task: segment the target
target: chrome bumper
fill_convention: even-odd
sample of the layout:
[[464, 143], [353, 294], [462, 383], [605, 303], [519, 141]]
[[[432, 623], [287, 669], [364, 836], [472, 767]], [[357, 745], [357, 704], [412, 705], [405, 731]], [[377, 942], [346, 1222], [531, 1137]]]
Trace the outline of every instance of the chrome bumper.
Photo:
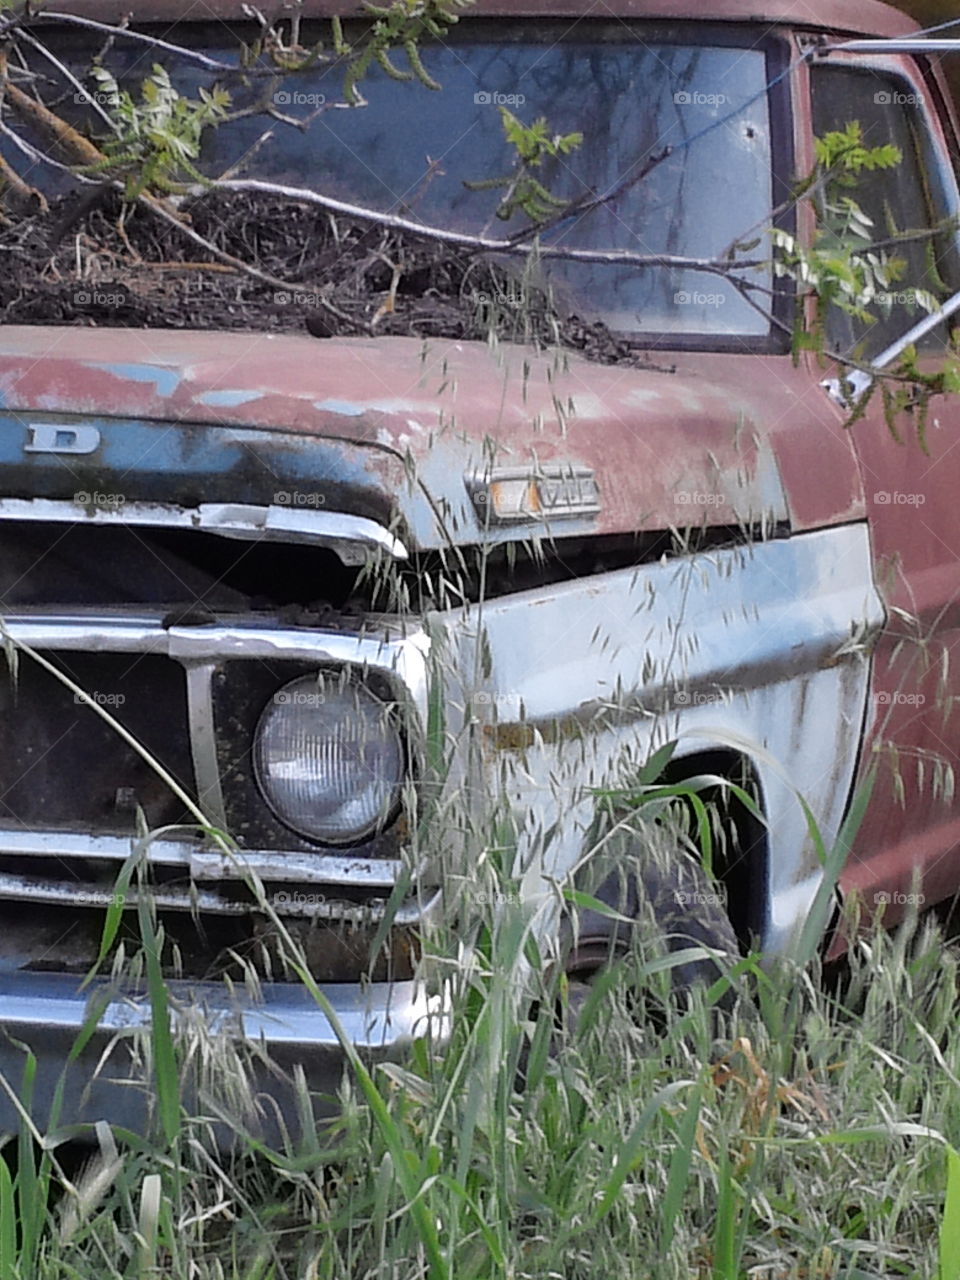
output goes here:
[[[94, 985], [81, 993], [77, 977], [28, 972], [0, 973], [0, 1071], [8, 1088], [0, 1088], [0, 1132], [19, 1129], [23, 1117], [9, 1090], [20, 1098], [27, 1046], [37, 1061], [30, 1116], [39, 1130], [105, 1122], [142, 1133], [148, 1125], [153, 1084], [131, 1052], [137, 1037], [149, 1032], [151, 1013], [147, 996]], [[268, 1141], [279, 1138], [280, 1118], [291, 1133], [303, 1125], [292, 1076], [302, 1070], [318, 1120], [336, 1111], [334, 1096], [343, 1076], [347, 1056], [332, 1022], [305, 988], [291, 984], [262, 984], [260, 1000], [221, 984], [173, 980], [166, 982], [174, 1028], [201, 1017], [205, 1035], [222, 1035], [235, 1044], [257, 1045], [260, 1051], [243, 1055], [251, 1065], [251, 1092], [269, 1101], [244, 1119], [251, 1131]], [[421, 983], [405, 982], [321, 987], [346, 1038], [368, 1063], [402, 1057], [416, 1037], [444, 1038], [447, 1026], [439, 997], [429, 995]], [[191, 1115], [206, 1114], [220, 1120], [215, 1086], [204, 1086], [188, 1076], [181, 1080], [181, 1099]], [[92, 1037], [73, 1062], [69, 1056], [94, 1002], [102, 1002]], [[53, 1118], [49, 1110], [61, 1078], [65, 1077], [60, 1114]]]

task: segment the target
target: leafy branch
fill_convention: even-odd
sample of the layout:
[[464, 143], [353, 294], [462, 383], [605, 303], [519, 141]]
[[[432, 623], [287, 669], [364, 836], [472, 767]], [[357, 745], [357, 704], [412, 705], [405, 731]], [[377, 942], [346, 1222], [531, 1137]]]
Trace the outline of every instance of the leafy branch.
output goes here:
[[534, 224], [569, 206], [569, 201], [553, 196], [532, 171], [539, 169], [545, 159], [569, 155], [581, 145], [584, 136], [579, 131], [564, 135], [550, 134], [546, 118], [541, 116], [530, 125], [525, 125], [503, 105], [499, 110], [506, 140], [515, 150], [514, 171], [503, 177], [464, 182], [464, 186], [471, 191], [507, 189], [496, 211], [497, 218], [507, 221], [520, 209]]

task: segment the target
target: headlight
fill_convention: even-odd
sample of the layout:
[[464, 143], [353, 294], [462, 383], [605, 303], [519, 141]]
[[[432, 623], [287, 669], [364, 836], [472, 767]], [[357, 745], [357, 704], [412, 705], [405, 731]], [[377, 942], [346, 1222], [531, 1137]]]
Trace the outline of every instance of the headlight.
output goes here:
[[266, 801], [280, 821], [303, 836], [320, 843], [343, 844], [357, 842], [383, 826], [397, 806], [404, 773], [404, 748], [393, 717], [385, 704], [365, 686], [336, 673], [300, 677], [278, 691], [264, 709], [256, 730], [253, 755], [256, 778]]

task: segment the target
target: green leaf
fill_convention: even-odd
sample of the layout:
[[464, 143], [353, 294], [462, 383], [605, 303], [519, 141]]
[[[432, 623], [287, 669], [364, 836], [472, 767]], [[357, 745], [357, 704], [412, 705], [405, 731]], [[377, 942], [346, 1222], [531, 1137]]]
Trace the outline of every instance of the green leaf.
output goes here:
[[943, 1214], [940, 1226], [938, 1280], [960, 1280], [960, 1155], [952, 1146], [948, 1146], [946, 1152], [946, 1190]]

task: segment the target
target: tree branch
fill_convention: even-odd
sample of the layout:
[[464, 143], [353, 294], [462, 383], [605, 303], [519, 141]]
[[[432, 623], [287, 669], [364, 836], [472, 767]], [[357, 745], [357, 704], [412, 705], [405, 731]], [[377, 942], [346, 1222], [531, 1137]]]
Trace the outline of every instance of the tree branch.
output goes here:
[[694, 270], [729, 277], [733, 269], [742, 270], [755, 269], [769, 264], [766, 258], [733, 263], [709, 258], [695, 258], [678, 255], [645, 255], [626, 250], [600, 250], [567, 248], [551, 245], [526, 245], [510, 239], [495, 239], [429, 226], [405, 218], [337, 200], [307, 188], [292, 187], [254, 179], [238, 179], [226, 181], [214, 181], [188, 188], [189, 194], [196, 196], [212, 191], [252, 192], [315, 205], [336, 214], [426, 239], [458, 246], [479, 252], [574, 261], [607, 265], [633, 266], [638, 268], [659, 267]]
[[[99, 22], [95, 20], [56, 11], [46, 10], [31, 14], [30, 25], [44, 23], [67, 24], [102, 33], [110, 37], [117, 37], [149, 46], [191, 62], [212, 71], [237, 76], [252, 76], [296, 74], [298, 67], [245, 67], [220, 61], [194, 50], [177, 45], [165, 40], [123, 27]], [[314, 59], [305, 71], [317, 65]]]

